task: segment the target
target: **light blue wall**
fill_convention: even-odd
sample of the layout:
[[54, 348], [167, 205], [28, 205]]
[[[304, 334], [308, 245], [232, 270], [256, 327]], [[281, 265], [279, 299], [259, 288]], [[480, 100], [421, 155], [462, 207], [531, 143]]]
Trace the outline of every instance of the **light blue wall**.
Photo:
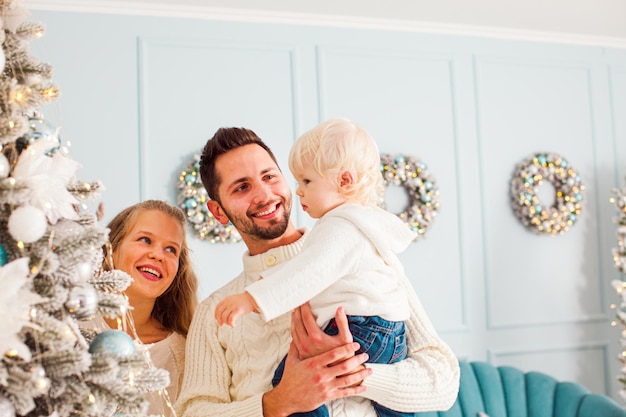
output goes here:
[[[434, 324], [460, 357], [544, 371], [558, 378], [579, 381], [594, 391], [618, 395], [618, 329], [609, 327], [614, 314], [608, 307], [617, 299], [608, 282], [618, 277], [612, 263], [611, 248], [616, 246], [615, 209], [609, 201], [612, 188], [623, 185], [626, 161], [626, 51], [586, 46], [549, 44], [374, 30], [62, 13], [38, 11], [32, 17], [47, 25], [46, 37], [32, 43], [32, 54], [53, 65], [63, 96], [43, 112], [47, 118], [63, 127], [63, 138], [72, 142], [71, 155], [85, 166], [78, 174], [84, 180], [100, 179], [108, 189], [103, 195], [107, 220], [124, 207], [145, 198], [163, 198], [175, 203], [177, 175], [219, 126], [243, 126], [253, 129], [271, 145], [283, 166], [292, 140], [323, 119], [345, 115], [365, 127], [376, 139], [382, 152], [417, 156], [427, 163], [440, 189], [441, 210], [427, 236], [401, 255], [404, 265]], [[539, 236], [526, 230], [512, 213], [509, 195], [510, 179], [518, 163], [539, 151], [555, 152], [568, 159], [587, 185], [581, 220], [562, 237]], [[195, 265], [202, 280], [203, 297], [238, 273], [243, 244], [216, 245], [191, 237]], [[296, 223], [310, 226], [310, 221], [297, 211]]]

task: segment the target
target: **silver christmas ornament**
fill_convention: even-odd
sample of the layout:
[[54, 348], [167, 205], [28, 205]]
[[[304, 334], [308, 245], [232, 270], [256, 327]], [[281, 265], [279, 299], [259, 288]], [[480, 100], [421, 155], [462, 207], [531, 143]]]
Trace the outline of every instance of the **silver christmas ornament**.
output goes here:
[[79, 283], [71, 290], [68, 298], [64, 305], [66, 309], [72, 316], [78, 320], [88, 320], [94, 317], [96, 313], [98, 304], [98, 298], [96, 289], [90, 283]]
[[38, 114], [28, 119], [28, 124], [29, 128], [25, 134], [17, 140], [18, 147], [25, 150], [30, 145], [36, 141], [42, 140], [47, 142], [50, 146], [46, 153], [47, 155], [51, 155], [60, 149], [61, 145], [61, 141], [59, 133], [60, 128], [56, 127], [41, 116], [41, 115]]

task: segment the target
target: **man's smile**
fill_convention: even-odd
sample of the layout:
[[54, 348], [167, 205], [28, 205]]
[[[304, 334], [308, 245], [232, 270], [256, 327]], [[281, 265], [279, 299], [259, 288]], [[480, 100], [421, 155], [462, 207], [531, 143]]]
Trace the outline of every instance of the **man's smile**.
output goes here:
[[275, 212], [278, 208], [278, 204], [271, 206], [267, 209], [265, 211], [261, 211], [253, 214], [252, 216], [255, 217], [261, 217], [269, 215]]

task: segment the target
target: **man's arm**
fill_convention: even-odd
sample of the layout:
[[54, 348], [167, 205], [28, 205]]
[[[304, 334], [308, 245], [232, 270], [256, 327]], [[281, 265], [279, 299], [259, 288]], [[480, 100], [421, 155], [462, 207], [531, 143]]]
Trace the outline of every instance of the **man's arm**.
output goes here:
[[[366, 356], [362, 355], [353, 356], [359, 344], [348, 343], [338, 344], [328, 351], [304, 360], [300, 359], [294, 346], [289, 349], [295, 354], [289, 355], [281, 383], [266, 393], [260, 392], [244, 400], [236, 401], [230, 396], [231, 375], [225, 352], [218, 338], [218, 325], [212, 314], [217, 300], [209, 300], [202, 303], [196, 311], [187, 339], [186, 348], [185, 375], [182, 390], [174, 409], [180, 417], [204, 417], [214, 415], [222, 417], [278, 417], [314, 409], [321, 405], [327, 400], [363, 393], [366, 387], [349, 387], [369, 376], [371, 371], [362, 368], [361, 364], [366, 361]], [[330, 366], [340, 357], [352, 356], [349, 361]], [[353, 375], [340, 376], [361, 365], [361, 372]]]
[[[367, 360], [367, 354], [353, 355], [359, 347], [357, 342], [340, 346], [325, 353], [303, 360], [299, 358], [295, 345], [292, 343], [288, 354], [282, 379], [276, 387], [263, 396], [263, 407], [264, 417], [285, 417], [297, 412], [303, 412], [315, 409], [327, 401], [359, 394], [364, 392], [366, 388], [357, 384], [371, 374], [371, 370], [362, 368], [359, 372], [350, 374], [350, 371], [358, 367]], [[340, 361], [346, 357], [351, 357], [347, 360]]]
[[[458, 360], [448, 345], [439, 338], [408, 279], [405, 277], [400, 281], [405, 288], [410, 305], [411, 313], [410, 319], [406, 321], [408, 354], [407, 358], [394, 364], [365, 364], [374, 373], [362, 382], [368, 389], [360, 395], [391, 409], [403, 412], [439, 411], [449, 409], [457, 399], [460, 374]], [[312, 354], [331, 348], [345, 342], [346, 335], [328, 336], [316, 325], [310, 307], [305, 304], [294, 313], [292, 321], [292, 336], [299, 352], [303, 355]], [[336, 318], [338, 325], [347, 327], [347, 319], [338, 311]]]
[[182, 417], [201, 417], [215, 415], [226, 417], [262, 417], [261, 394], [253, 396], [243, 401], [232, 402], [229, 389], [232, 383], [231, 374], [225, 354], [218, 338], [218, 326], [213, 316], [215, 304], [213, 297], [202, 302], [196, 310], [187, 338], [185, 356], [185, 369], [183, 383], [178, 400], [175, 404], [175, 412]]
[[407, 276], [401, 275], [400, 282], [406, 292], [411, 313], [409, 320], [405, 321], [408, 358], [393, 364], [366, 364], [373, 369], [373, 375], [364, 382], [368, 389], [363, 396], [394, 410], [408, 412], [440, 411], [449, 409], [454, 403], [458, 395], [460, 372], [458, 360], [452, 350], [438, 335]]

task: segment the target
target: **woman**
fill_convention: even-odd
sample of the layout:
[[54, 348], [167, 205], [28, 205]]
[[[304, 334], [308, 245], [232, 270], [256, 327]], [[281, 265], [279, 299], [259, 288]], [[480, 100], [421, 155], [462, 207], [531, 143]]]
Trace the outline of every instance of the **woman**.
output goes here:
[[[180, 209], [160, 200], [147, 200], [124, 209], [108, 224], [111, 255], [105, 247], [104, 269], [117, 269], [128, 273], [134, 280], [125, 292], [132, 307], [129, 313], [132, 317], [137, 338], [144, 344], [151, 344], [150, 355], [155, 367], [167, 370], [170, 375], [170, 385], [167, 389], [171, 404], [176, 400], [183, 378], [185, 340], [197, 302], [197, 278], [191, 266], [185, 232], [185, 215]], [[148, 415], [169, 413], [163, 398], [151, 395]], [[116, 319], [105, 319], [107, 325], [115, 330], [118, 326]], [[128, 331], [132, 332], [133, 326], [127, 326]]]

